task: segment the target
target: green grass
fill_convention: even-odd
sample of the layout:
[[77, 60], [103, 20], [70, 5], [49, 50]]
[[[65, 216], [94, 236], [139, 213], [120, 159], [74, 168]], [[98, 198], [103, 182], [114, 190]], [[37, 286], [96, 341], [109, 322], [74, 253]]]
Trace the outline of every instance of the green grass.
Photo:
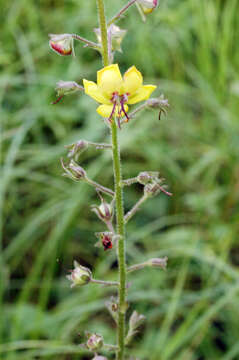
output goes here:
[[[136, 309], [147, 316], [146, 325], [133, 344], [131, 354], [143, 360], [235, 360], [239, 358], [238, 334], [239, 330], [239, 247], [238, 243], [239, 223], [238, 143], [239, 125], [239, 2], [235, 0], [161, 0], [161, 7], [142, 24], [136, 9], [132, 8], [119, 25], [129, 30], [123, 44], [123, 52], [115, 57], [123, 71], [134, 63], [142, 72], [146, 82], [158, 84], [157, 94], [164, 93], [169, 99], [171, 106], [168, 116], [159, 122], [155, 112], [147, 111], [123, 128], [120, 136], [122, 147], [124, 177], [131, 177], [144, 170], [159, 170], [166, 179], [174, 196], [169, 198], [162, 194], [145, 204], [128, 226], [127, 251], [128, 264], [132, 264], [156, 256], [169, 256], [167, 272], [149, 269], [130, 275], [131, 287], [129, 293], [130, 309]], [[72, 290], [65, 278], [74, 258], [91, 267], [97, 278], [116, 279], [115, 252], [104, 252], [94, 247], [94, 231], [102, 231], [102, 226], [90, 210], [90, 205], [96, 201], [94, 191], [85, 185], [74, 183], [61, 176], [60, 157], [66, 154], [64, 146], [76, 140], [108, 141], [108, 132], [95, 110], [97, 104], [85, 95], [66, 97], [62, 103], [52, 106], [55, 84], [59, 79], [80, 81], [84, 78], [94, 80], [96, 71], [102, 66], [99, 55], [76, 44], [77, 59], [59, 57], [48, 48], [48, 33], [78, 33], [95, 41], [92, 28], [97, 26], [95, 2], [74, 0], [61, 1], [1, 0], [0, 85], [0, 113], [2, 166], [1, 170], [0, 205], [1, 210], [0, 225], [2, 229], [0, 267], [0, 360], [37, 359], [65, 360], [90, 359], [77, 345], [84, 340], [77, 336], [85, 330], [101, 332], [109, 343], [115, 341], [114, 325], [104, 306], [104, 302], [111, 295], [111, 290], [94, 285]], [[108, 151], [90, 151], [82, 155], [82, 163], [91, 177], [109, 187], [112, 182], [111, 156]], [[126, 188], [125, 203], [128, 210], [140, 196], [141, 187]], [[106, 0], [107, 16], [112, 16], [125, 1]]]

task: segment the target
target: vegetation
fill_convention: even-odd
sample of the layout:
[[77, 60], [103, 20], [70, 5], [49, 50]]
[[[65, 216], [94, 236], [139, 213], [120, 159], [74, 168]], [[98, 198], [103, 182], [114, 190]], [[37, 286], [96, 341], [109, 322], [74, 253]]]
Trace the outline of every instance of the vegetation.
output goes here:
[[[217, 360], [239, 359], [238, 322], [239, 279], [238, 214], [239, 187], [238, 183], [239, 81], [239, 2], [235, 0], [161, 0], [160, 8], [149, 18], [144, 26], [136, 26], [141, 20], [135, 8], [130, 9], [130, 16], [121, 21], [121, 26], [129, 29], [131, 33], [122, 43], [123, 53], [115, 56], [125, 71], [135, 62], [145, 78], [145, 82], [159, 85], [158, 95], [163, 91], [171, 105], [167, 118], [162, 114], [160, 122], [150, 110], [129, 123], [127, 128], [120, 133], [125, 178], [144, 170], [159, 170], [167, 179], [174, 197], [159, 196], [146, 203], [128, 226], [131, 235], [127, 240], [127, 257], [131, 264], [145, 261], [145, 252], [149, 258], [167, 256], [169, 260], [167, 272], [149, 269], [138, 272], [132, 283], [129, 299], [147, 319], [145, 326], [132, 347], [132, 354], [142, 360]], [[104, 143], [106, 136], [106, 129], [96, 112], [87, 110], [95, 105], [92, 99], [77, 93], [54, 106], [49, 104], [56, 99], [53, 90], [57, 79], [82, 81], [82, 77], [94, 79], [96, 71], [102, 66], [99, 55], [77, 44], [75, 59], [58, 57], [50, 51], [48, 45], [48, 33], [76, 32], [94, 41], [96, 36], [87, 30], [97, 26], [95, 2], [72, 0], [64, 1], [0, 0], [2, 10], [0, 63], [1, 135], [2, 160], [0, 196], [1, 219], [0, 296], [1, 315], [0, 328], [0, 359], [12, 360], [45, 358], [53, 360], [90, 359], [89, 355], [77, 345], [83, 341], [76, 334], [85, 329], [102, 333], [108, 341], [114, 343], [114, 325], [103, 303], [112, 290], [94, 285], [71, 290], [65, 277], [74, 257], [82, 264], [94, 269], [96, 278], [116, 279], [115, 254], [95, 247], [94, 231], [101, 231], [101, 226], [90, 209], [95, 190], [84, 184], [73, 183], [61, 176], [60, 157], [65, 156], [64, 146], [80, 139]], [[111, 158], [109, 152], [86, 151], [82, 156], [82, 166], [87, 166], [87, 175], [108, 186], [112, 183]], [[128, 211], [137, 200], [142, 190], [139, 184], [126, 189], [125, 204]], [[107, 15], [111, 18], [125, 1], [106, 1]]]

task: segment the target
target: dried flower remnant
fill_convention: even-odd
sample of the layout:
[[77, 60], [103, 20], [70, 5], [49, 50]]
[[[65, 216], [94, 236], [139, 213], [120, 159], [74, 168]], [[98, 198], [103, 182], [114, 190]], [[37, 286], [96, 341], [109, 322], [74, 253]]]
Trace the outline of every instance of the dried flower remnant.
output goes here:
[[115, 114], [119, 118], [122, 116], [126, 116], [126, 121], [128, 121], [128, 117], [127, 113], [128, 109], [128, 104], [135, 104], [149, 98], [151, 94], [157, 87], [153, 85], [143, 85], [143, 78], [141, 73], [133, 66], [127, 70], [122, 78], [118, 65], [119, 64], [114, 64], [107, 66], [97, 72], [97, 84], [91, 81], [84, 79], [83, 82], [86, 94], [92, 97], [93, 99], [102, 104], [97, 108], [97, 112], [103, 117], [110, 121]]
[[87, 268], [81, 265], [76, 261], [74, 261], [74, 268], [75, 269], [71, 270], [71, 274], [66, 276], [68, 280], [69, 280], [72, 282], [71, 287], [80, 286], [86, 285], [87, 284], [91, 281], [92, 277], [92, 273], [91, 273], [90, 269]]
[[[108, 39], [110, 44], [109, 44], [111, 48], [111, 51], [117, 51], [122, 52], [121, 45], [123, 39], [127, 32], [127, 30], [122, 29], [118, 26], [114, 24], [111, 24], [107, 29]], [[101, 44], [101, 33], [100, 28], [95, 28], [94, 31], [96, 35], [99, 44]]]
[[56, 52], [59, 55], [64, 56], [71, 55], [75, 56], [74, 55], [73, 38], [71, 34], [49, 34], [50, 40], [49, 39], [49, 44], [52, 50]]
[[144, 323], [146, 318], [144, 315], [140, 314], [136, 311], [133, 311], [133, 312], [130, 318], [129, 323], [129, 330], [126, 339], [126, 344], [129, 344], [130, 342], [137, 333], [140, 326]]
[[91, 206], [92, 211], [95, 212], [99, 219], [106, 223], [112, 222], [111, 221], [113, 216], [114, 204], [114, 199], [109, 205], [102, 196], [100, 192], [101, 191], [97, 191], [98, 195], [100, 198], [101, 202], [100, 206], [94, 205]]

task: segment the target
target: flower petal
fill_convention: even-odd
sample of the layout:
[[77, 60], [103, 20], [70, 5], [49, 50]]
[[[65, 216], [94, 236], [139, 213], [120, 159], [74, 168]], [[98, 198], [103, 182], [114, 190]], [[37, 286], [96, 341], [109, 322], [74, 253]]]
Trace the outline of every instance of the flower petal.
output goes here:
[[[101, 105], [96, 109], [98, 110], [96, 110], [98, 114], [105, 118], [109, 118], [112, 112], [113, 106], [114, 105]], [[115, 114], [118, 116], [119, 107], [117, 106], [116, 105]], [[124, 108], [127, 113], [128, 110], [128, 106], [126, 105], [124, 105]], [[124, 116], [124, 114], [122, 110], [121, 112], [121, 116]]]
[[130, 96], [127, 102], [129, 104], [134, 104], [141, 101], [148, 99], [153, 91], [156, 89], [156, 86], [152, 85], [143, 85], [145, 86], [141, 86], [132, 96]]
[[137, 67], [133, 66], [126, 71], [123, 77], [124, 83], [124, 90], [131, 95], [132, 95], [141, 87], [143, 82], [143, 78], [141, 74], [136, 68]]
[[111, 101], [104, 96], [98, 87], [94, 82], [83, 79], [83, 86], [84, 84], [85, 93], [91, 97], [95, 100], [100, 103], [107, 104], [111, 104]]
[[112, 95], [114, 92], [118, 92], [120, 94], [122, 93], [123, 87], [123, 83], [121, 74], [119, 69], [118, 64], [113, 64], [108, 66], [107, 66], [97, 72], [97, 84], [100, 89], [105, 95], [111, 99]]

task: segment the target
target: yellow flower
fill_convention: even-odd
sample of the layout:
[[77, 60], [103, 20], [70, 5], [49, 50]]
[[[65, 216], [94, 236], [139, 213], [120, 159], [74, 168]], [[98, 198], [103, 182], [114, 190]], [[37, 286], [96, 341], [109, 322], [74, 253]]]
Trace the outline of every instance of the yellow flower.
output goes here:
[[140, 72], [139, 72], [134, 65], [127, 70], [122, 78], [118, 65], [119, 64], [114, 64], [107, 66], [97, 72], [97, 84], [93, 82], [84, 79], [83, 81], [85, 93], [101, 104], [97, 109], [97, 111], [102, 117], [111, 119], [115, 113], [118, 117], [125, 115], [128, 120], [127, 112], [128, 108], [127, 104], [135, 104], [141, 101], [148, 99], [152, 92], [155, 90], [156, 86], [152, 85], [143, 85], [143, 78]]

